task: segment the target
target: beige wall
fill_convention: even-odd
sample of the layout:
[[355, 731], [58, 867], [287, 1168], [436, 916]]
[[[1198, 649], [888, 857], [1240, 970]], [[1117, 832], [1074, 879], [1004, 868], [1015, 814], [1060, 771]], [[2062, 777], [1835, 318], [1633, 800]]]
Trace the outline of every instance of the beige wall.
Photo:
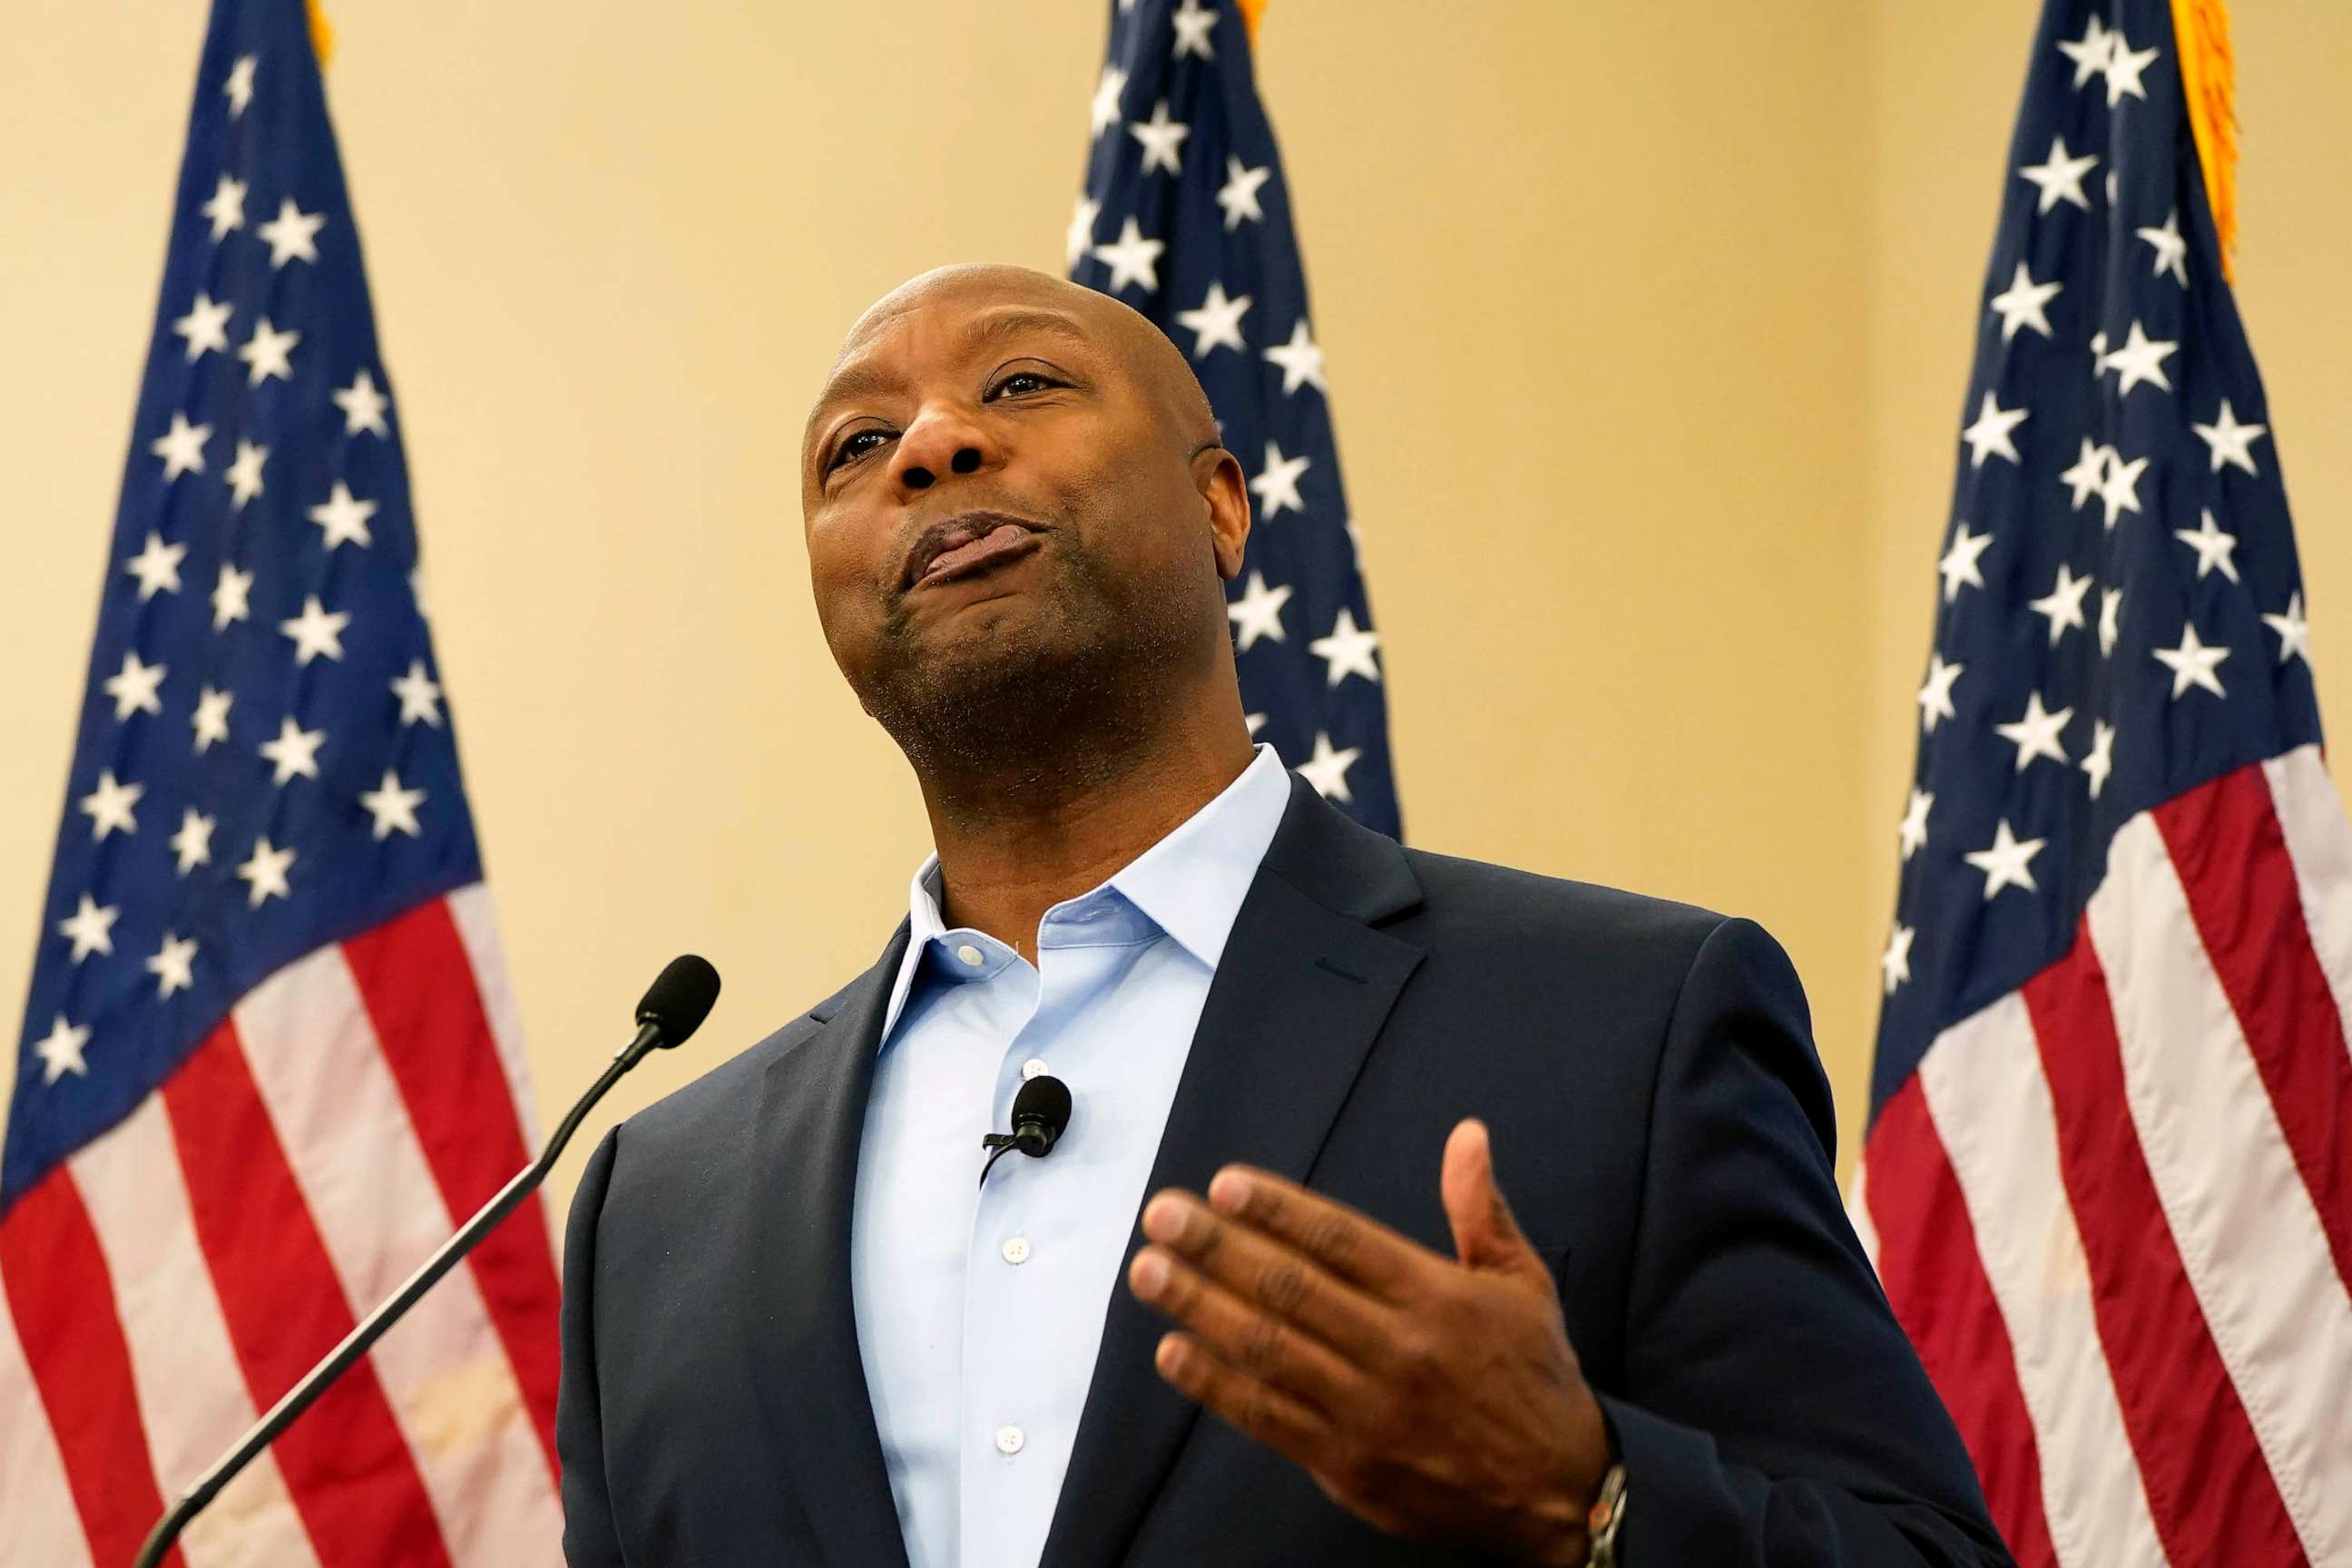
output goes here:
[[[1757, 917], [1785, 940], [1809, 981], [1850, 1147], [1860, 1112], [1911, 713], [1974, 310], [2034, 5], [1818, 0], [1429, 5], [1406, 0], [1274, 0], [1260, 71], [1287, 158], [1386, 655], [1407, 821], [1421, 845], [1648, 889]], [[625, 1111], [761, 1035], [870, 961], [926, 842], [903, 768], [839, 686], [808, 611], [793, 468], [799, 417], [845, 322], [900, 276], [951, 258], [1057, 264], [1102, 34], [1095, 0], [737, 5], [338, 5], [331, 90], [408, 441], [439, 645], [546, 1113], [565, 1102], [619, 1039], [643, 979], [680, 947], [712, 956], [728, 990], [705, 1036], [615, 1093]], [[8, 319], [0, 414], [11, 571], [0, 579], [8, 654], [0, 703], [0, 1006], [23, 997], [202, 22], [198, 5], [95, 0], [23, 16], [0, 118], [12, 199], [0, 205], [0, 293]], [[2282, 0], [2241, 16], [2248, 137], [2243, 298], [2294, 479], [2323, 637], [2352, 549], [2336, 542], [2352, 463], [2328, 438], [2352, 402], [2340, 261], [2352, 230], [2338, 194], [2352, 124], [2335, 90], [2352, 22], [2331, 0]], [[2322, 687], [2352, 689], [2323, 641]]]

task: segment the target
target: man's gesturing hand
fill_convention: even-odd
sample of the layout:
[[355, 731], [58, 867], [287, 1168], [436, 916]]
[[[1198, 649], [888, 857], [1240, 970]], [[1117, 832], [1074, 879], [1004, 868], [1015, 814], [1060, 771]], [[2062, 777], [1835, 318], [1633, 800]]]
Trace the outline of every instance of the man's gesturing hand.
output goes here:
[[1586, 1514], [1611, 1458], [1603, 1421], [1569, 1340], [1550, 1271], [1524, 1237], [1494, 1181], [1486, 1128], [1470, 1120], [1454, 1127], [1443, 1155], [1441, 1191], [1458, 1255], [1450, 1259], [1351, 1209], [1255, 1167], [1227, 1165], [1210, 1183], [1207, 1201], [1175, 1188], [1155, 1194], [1141, 1215], [1149, 1245], [1136, 1255], [1129, 1279], [1139, 1299], [1182, 1325], [1160, 1339], [1154, 1362], [1163, 1378], [1236, 1427], [1300, 1464], [1332, 1500], [1385, 1531], [1425, 1543], [1473, 1548], [1530, 1563], [1582, 1563]]

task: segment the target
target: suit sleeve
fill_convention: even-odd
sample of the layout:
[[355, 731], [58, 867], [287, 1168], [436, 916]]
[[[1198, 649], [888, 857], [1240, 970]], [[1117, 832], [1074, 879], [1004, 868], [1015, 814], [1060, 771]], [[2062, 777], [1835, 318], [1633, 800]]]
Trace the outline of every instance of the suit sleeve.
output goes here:
[[597, 1145], [583, 1172], [570, 1209], [562, 1266], [562, 1367], [556, 1428], [564, 1521], [562, 1545], [569, 1568], [620, 1568], [625, 1561], [619, 1543], [604, 1464], [599, 1385], [593, 1335], [593, 1288], [597, 1231], [617, 1145], [617, 1126]]
[[1627, 1475], [1627, 1511], [1618, 1547], [1629, 1568], [1706, 1563], [1774, 1568], [1955, 1568], [2012, 1563], [1990, 1521], [1969, 1457], [1853, 1237], [1834, 1184], [1832, 1098], [1811, 1041], [1807, 1004], [1786, 954], [1759, 926], [1732, 920], [1704, 941], [1677, 1000], [1658, 1065], [1630, 1275], [1622, 1389], [1599, 1394]]

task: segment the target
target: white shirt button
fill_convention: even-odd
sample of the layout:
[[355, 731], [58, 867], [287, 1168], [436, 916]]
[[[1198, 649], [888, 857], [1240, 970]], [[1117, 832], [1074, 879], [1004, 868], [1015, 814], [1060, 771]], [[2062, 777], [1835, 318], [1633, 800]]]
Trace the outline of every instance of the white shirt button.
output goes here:
[[1016, 1454], [1024, 1444], [1024, 1436], [1020, 1426], [1008, 1424], [998, 1428], [994, 1436], [995, 1446], [1000, 1452], [1008, 1456]]
[[968, 966], [978, 967], [982, 962], [984, 956], [981, 949], [974, 945], [967, 943], [957, 948], [957, 957]]
[[1018, 1265], [1026, 1261], [1031, 1252], [1031, 1245], [1024, 1237], [1014, 1236], [1003, 1241], [1001, 1247], [1002, 1256], [1008, 1264]]
[[1046, 1073], [1049, 1069], [1045, 1061], [1038, 1058], [1030, 1058], [1022, 1064], [1021, 1074], [1024, 1080], [1034, 1079]]

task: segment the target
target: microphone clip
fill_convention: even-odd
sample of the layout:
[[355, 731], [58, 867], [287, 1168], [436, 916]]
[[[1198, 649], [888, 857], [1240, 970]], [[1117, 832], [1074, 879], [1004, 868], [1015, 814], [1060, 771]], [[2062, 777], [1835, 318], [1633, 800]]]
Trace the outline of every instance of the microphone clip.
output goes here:
[[984, 1150], [997, 1151], [1014, 1149], [1033, 1157], [1043, 1157], [1050, 1152], [1055, 1140], [1055, 1130], [1050, 1128], [1041, 1118], [1027, 1117], [1019, 1120], [1012, 1132], [992, 1132], [984, 1135], [981, 1142]]

